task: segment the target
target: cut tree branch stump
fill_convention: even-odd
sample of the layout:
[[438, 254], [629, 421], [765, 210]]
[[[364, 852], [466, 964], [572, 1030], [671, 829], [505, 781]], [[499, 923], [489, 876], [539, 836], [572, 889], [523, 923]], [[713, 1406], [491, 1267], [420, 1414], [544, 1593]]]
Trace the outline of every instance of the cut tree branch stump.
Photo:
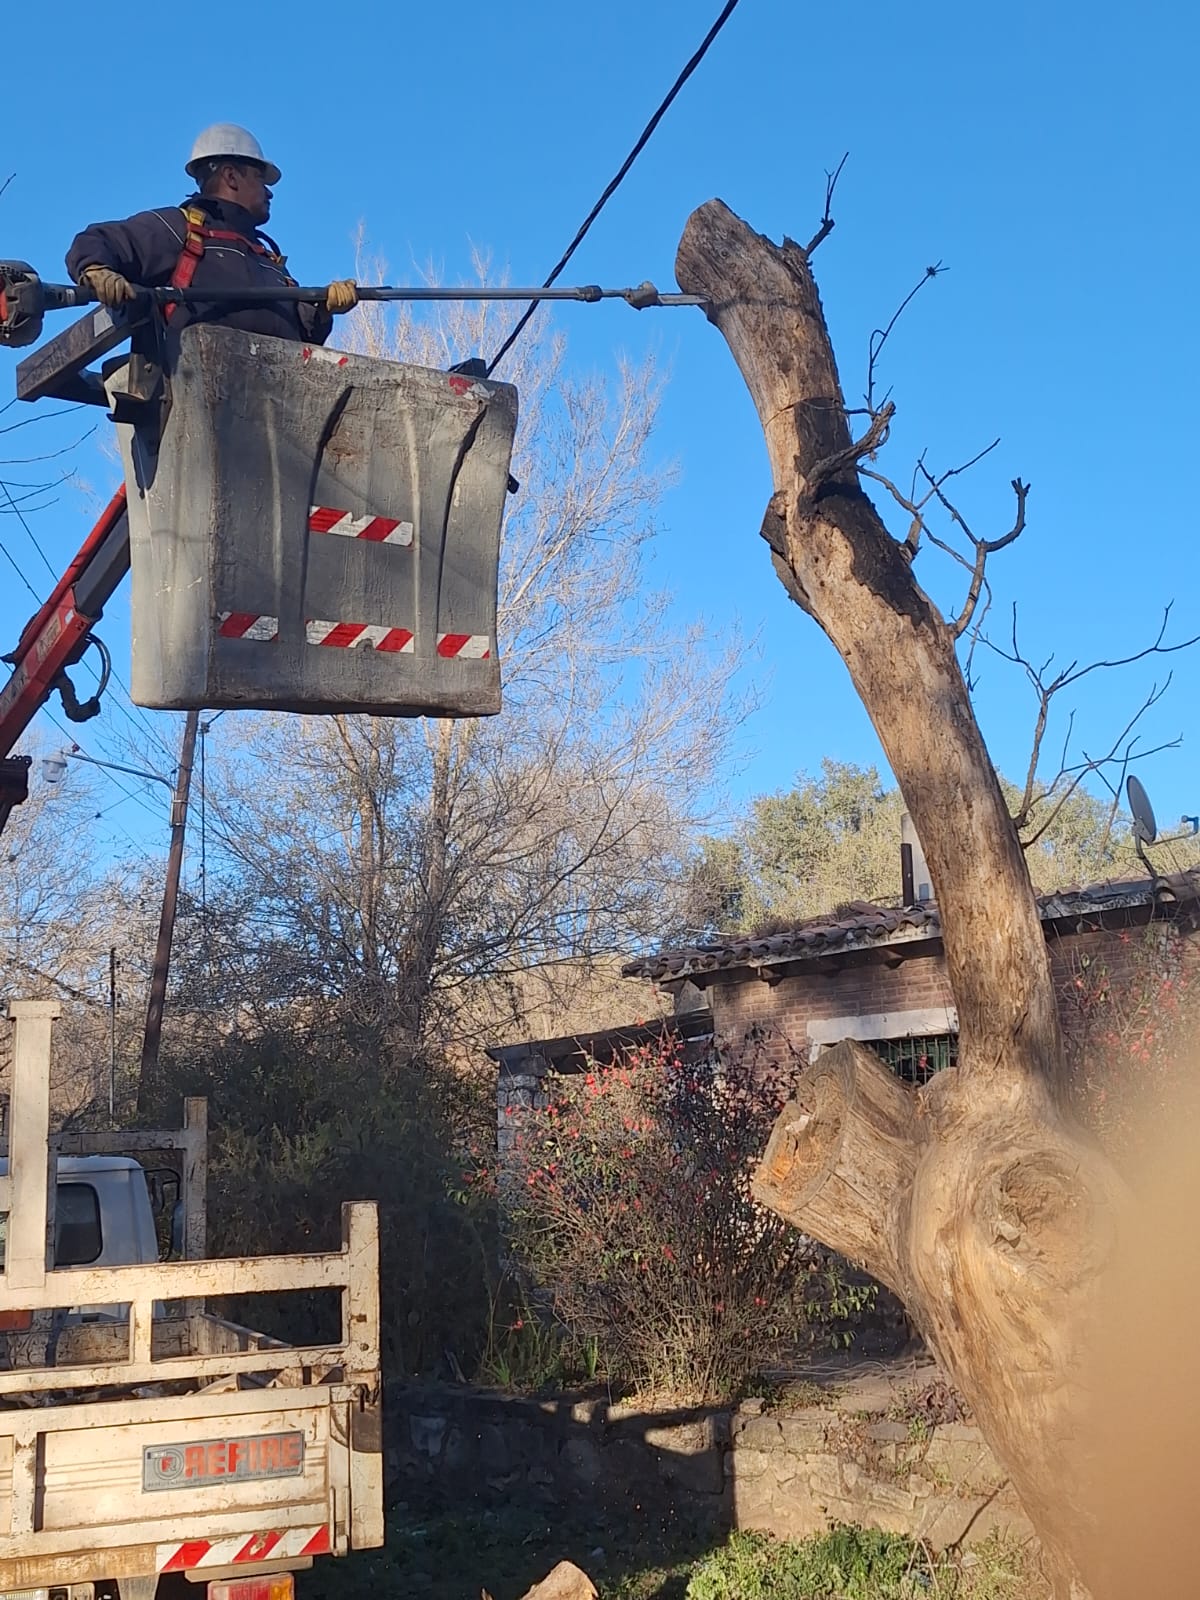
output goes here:
[[752, 1186], [755, 1199], [903, 1295], [907, 1276], [897, 1255], [898, 1207], [908, 1205], [919, 1156], [914, 1129], [914, 1095], [865, 1046], [847, 1039], [822, 1053], [801, 1077], [794, 1099], [779, 1116]]

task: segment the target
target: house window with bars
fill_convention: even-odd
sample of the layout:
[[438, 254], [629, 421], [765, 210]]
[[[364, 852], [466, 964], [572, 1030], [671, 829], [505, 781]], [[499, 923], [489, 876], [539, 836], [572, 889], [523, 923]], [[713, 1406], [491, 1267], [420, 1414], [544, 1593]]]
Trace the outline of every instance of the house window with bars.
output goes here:
[[925, 1084], [937, 1071], [957, 1065], [958, 1049], [958, 1037], [956, 1033], [928, 1034], [889, 1039], [872, 1039], [863, 1041], [903, 1081], [916, 1085]]

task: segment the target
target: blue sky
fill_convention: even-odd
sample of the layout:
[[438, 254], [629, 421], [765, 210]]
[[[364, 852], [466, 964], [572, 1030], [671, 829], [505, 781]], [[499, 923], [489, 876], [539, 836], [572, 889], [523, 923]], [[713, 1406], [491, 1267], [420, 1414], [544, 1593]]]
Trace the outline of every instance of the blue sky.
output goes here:
[[[980, 530], [1002, 532], [1011, 522], [1011, 477], [1032, 482], [1027, 535], [994, 563], [997, 620], [1016, 599], [1030, 654], [1067, 660], [1125, 653], [1148, 642], [1165, 601], [1175, 599], [1176, 638], [1198, 627], [1190, 388], [1200, 343], [1193, 306], [1197, 239], [1193, 77], [1200, 27], [1192, 9], [1152, 0], [1136, 9], [1077, 4], [799, 6], [786, 0], [745, 0], [572, 263], [567, 280], [672, 285], [675, 245], [691, 208], [717, 194], [765, 234], [809, 237], [820, 215], [825, 169], [850, 152], [817, 270], [848, 394], [861, 393], [868, 338], [934, 260], [951, 269], [917, 297], [889, 344], [881, 372], [900, 408], [886, 462], [903, 478], [922, 448], [939, 467], [965, 459], [998, 434], [1003, 442], [965, 484], [960, 499]], [[70, 236], [83, 223], [183, 197], [182, 164], [196, 130], [217, 118], [248, 123], [284, 171], [271, 226], [305, 282], [347, 274], [360, 222], [399, 280], [431, 258], [448, 280], [469, 276], [471, 245], [486, 247], [514, 282], [541, 280], [719, 8], [717, 0], [610, 0], [602, 9], [526, 3], [390, 6], [255, 8], [211, 0], [191, 23], [135, 3], [123, 16], [119, 43], [99, 46], [92, 9], [69, 0], [54, 52], [53, 105], [41, 71], [5, 80], [5, 126], [27, 130], [6, 160], [16, 177], [0, 203], [4, 250], [57, 277]], [[874, 735], [831, 648], [785, 598], [756, 532], [770, 487], [761, 432], [725, 345], [697, 311], [642, 313], [610, 305], [555, 310], [580, 369], [653, 349], [672, 370], [656, 445], [680, 474], [663, 508], [653, 578], [720, 631], [738, 622], [760, 642], [746, 669], [766, 686], [732, 798], [782, 786], [823, 758], [877, 760]], [[1141, 770], [1163, 820], [1200, 809], [1193, 710], [1200, 687], [1200, 651], [1175, 657], [1173, 689], [1144, 725], [1149, 744], [1184, 733], [1185, 748], [1157, 756]], [[981, 719], [998, 765], [1014, 774], [1024, 763], [1034, 706], [1016, 674], [988, 662], [978, 696]], [[1091, 679], [1075, 699], [1080, 745], [1094, 751], [1168, 664]], [[100, 787], [107, 813], [97, 843], [159, 840], [165, 833], [165, 790], [134, 800]], [[72, 555], [88, 523], [88, 501], [70, 486], [30, 524], [55, 568]], [[132, 727], [149, 763], [165, 771], [173, 724], [152, 714], [136, 725], [114, 710], [109, 728], [84, 729], [83, 744], [99, 753]], [[0, 436], [2, 458], [61, 447], [82, 419], [71, 416]], [[0, 561], [0, 629], [7, 649], [33, 603], [9, 565]], [[40, 591], [50, 578], [15, 517], [0, 514], [0, 538]], [[99, 494], [116, 470], [89, 440], [77, 467]], [[105, 633], [127, 680], [127, 617], [116, 603]], [[0, 352], [0, 402], [10, 392], [14, 356]], [[0, 467], [0, 475], [31, 481], [38, 467]]]

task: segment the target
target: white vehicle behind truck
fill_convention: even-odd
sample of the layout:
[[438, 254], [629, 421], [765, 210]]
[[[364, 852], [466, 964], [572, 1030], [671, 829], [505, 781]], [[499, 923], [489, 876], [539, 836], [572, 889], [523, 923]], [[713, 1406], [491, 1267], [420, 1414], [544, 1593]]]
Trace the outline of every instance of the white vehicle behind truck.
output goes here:
[[[152, 1600], [161, 1587], [206, 1585], [208, 1600], [291, 1600], [294, 1573], [321, 1557], [381, 1545], [384, 1531], [379, 1351], [378, 1226], [374, 1204], [343, 1206], [343, 1245], [339, 1252], [283, 1257], [211, 1259], [205, 1257], [206, 1121], [204, 1101], [188, 1101], [181, 1132], [49, 1134], [50, 1031], [57, 1003], [22, 1001], [9, 1004], [12, 1056], [7, 1167], [0, 1166], [0, 1213], [5, 1223], [0, 1278], [0, 1600]], [[210, 1313], [208, 1300], [321, 1290], [341, 1296], [341, 1337], [324, 1345], [291, 1345]], [[183, 1259], [161, 1261], [142, 1157], [165, 1152], [180, 1170], [177, 1245]]]

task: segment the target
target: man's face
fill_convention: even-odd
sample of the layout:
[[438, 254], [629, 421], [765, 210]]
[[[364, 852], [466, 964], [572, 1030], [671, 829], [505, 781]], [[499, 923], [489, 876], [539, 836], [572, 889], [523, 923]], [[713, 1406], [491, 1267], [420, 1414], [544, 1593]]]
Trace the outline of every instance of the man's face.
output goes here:
[[248, 211], [255, 223], [261, 225], [269, 219], [273, 195], [265, 181], [262, 169], [256, 163], [246, 163], [234, 166], [235, 182], [232, 186], [235, 190], [233, 198]]

